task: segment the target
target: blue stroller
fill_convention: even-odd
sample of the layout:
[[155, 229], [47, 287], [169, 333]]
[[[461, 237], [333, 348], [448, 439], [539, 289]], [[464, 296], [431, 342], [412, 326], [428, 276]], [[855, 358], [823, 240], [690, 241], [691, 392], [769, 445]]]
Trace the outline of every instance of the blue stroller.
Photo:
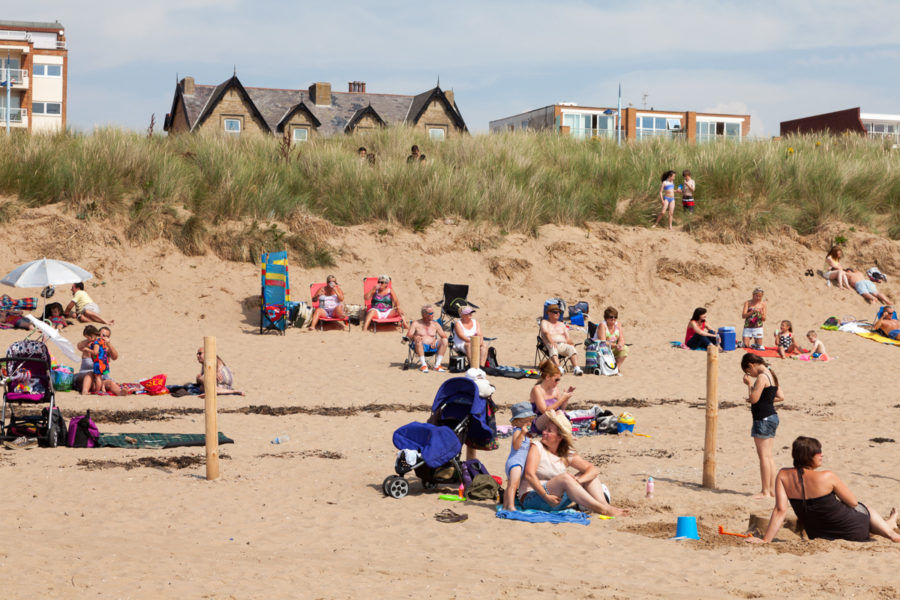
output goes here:
[[384, 495], [400, 499], [409, 493], [409, 483], [403, 476], [413, 470], [427, 490], [441, 483], [452, 483], [460, 481], [462, 474], [460, 455], [464, 442], [482, 448], [491, 446], [496, 437], [496, 406], [490, 398], [481, 398], [475, 381], [462, 377], [447, 379], [438, 389], [433, 403], [431, 416], [426, 423], [414, 422], [401, 427], [393, 433], [393, 444], [399, 451], [394, 467], [396, 475], [387, 476], [382, 485]]

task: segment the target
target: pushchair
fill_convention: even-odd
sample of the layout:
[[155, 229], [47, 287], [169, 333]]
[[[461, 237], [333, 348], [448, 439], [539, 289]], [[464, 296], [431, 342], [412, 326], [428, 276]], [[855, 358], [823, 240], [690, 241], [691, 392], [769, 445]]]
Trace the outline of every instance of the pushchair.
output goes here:
[[382, 487], [384, 495], [400, 499], [409, 493], [409, 482], [403, 477], [413, 470], [426, 489], [434, 488], [437, 484], [459, 482], [462, 476], [460, 455], [464, 442], [480, 447], [487, 447], [496, 439], [496, 407], [491, 398], [482, 398], [474, 381], [463, 376], [446, 380], [438, 390], [433, 403], [431, 416], [426, 423], [414, 422], [401, 427], [393, 433], [393, 444], [399, 450], [394, 467], [396, 475], [390, 475], [384, 481]]
[[[2, 408], [0, 412], [0, 440], [5, 441], [21, 436], [36, 437], [41, 444], [51, 447], [65, 444], [65, 425], [60, 412], [55, 403], [55, 396], [52, 384], [51, 359], [46, 345], [41, 340], [27, 339], [12, 343], [7, 352], [6, 357], [0, 358], [2, 381], [5, 387]], [[31, 405], [48, 404], [39, 415], [15, 416], [12, 405]], [[7, 410], [10, 414], [7, 423]]]

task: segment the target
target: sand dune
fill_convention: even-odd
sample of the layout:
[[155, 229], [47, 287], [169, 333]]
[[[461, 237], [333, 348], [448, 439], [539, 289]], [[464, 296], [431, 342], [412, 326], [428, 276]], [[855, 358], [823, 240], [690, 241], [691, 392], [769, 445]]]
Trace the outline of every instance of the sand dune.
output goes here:
[[[209, 256], [185, 257], [164, 241], [133, 248], [117, 232], [62, 218], [50, 207], [27, 212], [20, 221], [0, 227], [0, 273], [44, 254], [72, 260], [98, 275], [86, 287], [108, 317], [116, 319], [112, 338], [122, 356], [111, 368], [116, 381], [135, 381], [164, 372], [172, 383], [190, 382], [199, 370], [193, 354], [205, 335], [216, 336], [220, 355], [232, 366], [245, 397], [220, 397], [219, 428], [237, 442], [222, 447], [221, 480], [206, 482], [199, 448], [163, 450], [0, 450], [1, 570], [7, 597], [195, 598], [648, 597], [652, 598], [897, 597], [898, 547], [881, 538], [867, 544], [801, 541], [785, 532], [783, 543], [758, 548], [714, 533], [717, 524], [742, 532], [751, 514], [771, 510], [771, 503], [750, 500], [760, 484], [737, 352], [720, 355], [718, 490], [700, 489], [704, 420], [705, 354], [671, 349], [667, 341], [681, 339], [694, 306], [708, 306], [711, 324], [739, 326], [741, 304], [756, 285], [765, 288], [771, 323], [790, 318], [799, 337], [831, 315], [872, 318], [875, 310], [854, 293], [827, 288], [821, 279], [803, 276], [807, 268], [821, 268], [826, 244], [839, 226], [806, 239], [788, 234], [742, 246], [699, 243], [685, 233], [595, 224], [585, 228], [546, 226], [534, 237], [455, 222], [438, 222], [420, 235], [382, 224], [339, 229], [332, 239], [338, 265], [330, 269], [290, 268], [294, 297], [306, 298], [309, 284], [335, 272], [352, 302], [361, 302], [363, 276], [390, 273], [407, 314], [440, 298], [442, 282], [469, 282], [479, 318], [504, 364], [532, 365], [537, 313], [545, 297], [589, 300], [595, 315], [607, 305], [617, 306], [632, 351], [621, 378], [566, 377], [577, 389], [577, 403], [633, 412], [638, 430], [653, 437], [599, 436], [578, 439], [578, 449], [598, 463], [617, 503], [633, 508], [631, 519], [594, 520], [589, 527], [533, 525], [498, 520], [488, 502], [451, 506], [470, 515], [464, 524], [441, 524], [431, 516], [448, 506], [414, 482], [408, 498], [389, 500], [379, 490], [393, 463], [392, 431], [411, 420], [424, 420], [437, 387], [448, 376], [401, 371], [406, 352], [397, 333], [287, 332], [287, 336], [258, 335], [259, 269]], [[835, 362], [774, 361], [786, 394], [776, 446], [776, 462], [789, 465], [789, 444], [799, 434], [816, 436], [825, 446], [826, 461], [865, 503], [885, 513], [900, 502], [897, 442], [874, 442], [875, 437], [899, 440], [900, 398], [895, 383], [900, 349], [827, 330], [820, 334]], [[202, 400], [195, 397], [99, 397], [60, 393], [59, 404], [68, 415], [94, 409], [103, 432], [203, 432]], [[900, 244], [855, 232], [846, 248], [849, 263], [864, 268], [878, 262], [891, 280], [882, 290], [895, 299], [900, 295]], [[509, 405], [527, 398], [530, 382], [495, 378], [500, 423], [509, 419]], [[698, 543], [669, 541], [677, 515], [697, 515], [703, 539]], [[500, 473], [509, 448], [505, 439], [499, 451], [480, 454], [490, 471]], [[643, 498], [647, 475], [657, 479], [654, 499]], [[22, 335], [0, 330], [0, 348]], [[292, 439], [282, 446], [268, 443], [284, 433]], [[54, 300], [69, 301], [68, 291], [59, 289]], [[76, 342], [80, 326], [66, 332]]]

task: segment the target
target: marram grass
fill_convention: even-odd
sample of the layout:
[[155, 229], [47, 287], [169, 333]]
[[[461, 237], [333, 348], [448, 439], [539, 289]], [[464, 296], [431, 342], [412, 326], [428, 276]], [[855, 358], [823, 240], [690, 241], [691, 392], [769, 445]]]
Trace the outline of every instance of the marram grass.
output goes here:
[[[286, 149], [275, 137], [241, 138], [201, 135], [149, 136], [113, 129], [101, 129], [92, 134], [18, 135], [0, 139], [0, 192], [30, 206], [64, 202], [82, 219], [125, 217], [132, 222], [127, 234], [141, 240], [168, 236], [188, 254], [204, 253], [208, 247], [235, 259], [251, 259], [255, 249], [276, 242], [306, 253], [308, 262], [325, 265], [332, 259], [323, 244], [291, 241], [286, 231], [257, 223], [288, 222], [297, 214], [314, 215], [340, 226], [384, 220], [417, 230], [442, 217], [454, 216], [506, 230], [532, 232], [547, 223], [578, 225], [594, 220], [630, 225], [649, 225], [658, 207], [659, 176], [667, 169], [692, 171], [697, 183], [697, 213], [686, 219], [678, 209], [675, 218], [690, 231], [724, 241], [746, 241], [785, 225], [807, 234], [829, 220], [867, 227], [897, 239], [900, 229], [900, 150], [857, 136], [804, 136], [775, 141], [723, 142], [691, 145], [679, 140], [662, 139], [617, 145], [611, 139], [581, 141], [551, 133], [522, 132], [458, 137], [435, 143], [413, 129], [398, 127], [360, 135], [318, 139]], [[406, 157], [413, 142], [428, 156], [426, 164], [407, 164]], [[376, 155], [375, 165], [360, 161], [355, 151], [361, 145]], [[4, 205], [0, 220], [12, 219], [9, 206]]]

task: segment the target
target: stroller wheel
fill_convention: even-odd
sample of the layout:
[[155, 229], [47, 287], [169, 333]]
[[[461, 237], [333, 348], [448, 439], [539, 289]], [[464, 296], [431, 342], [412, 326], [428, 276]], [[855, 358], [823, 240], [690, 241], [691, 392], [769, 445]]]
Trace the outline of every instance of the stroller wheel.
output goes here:
[[53, 448], [58, 447], [59, 441], [59, 424], [54, 418], [53, 421], [49, 428], [48, 433], [48, 439], [47, 441], [48, 447]]
[[600, 375], [602, 374], [601, 369], [597, 368], [596, 368], [591, 372], [595, 375]]
[[394, 475], [387, 477], [383, 483], [383, 491], [386, 496], [398, 499], [407, 495], [409, 490], [409, 484], [404, 478]]

